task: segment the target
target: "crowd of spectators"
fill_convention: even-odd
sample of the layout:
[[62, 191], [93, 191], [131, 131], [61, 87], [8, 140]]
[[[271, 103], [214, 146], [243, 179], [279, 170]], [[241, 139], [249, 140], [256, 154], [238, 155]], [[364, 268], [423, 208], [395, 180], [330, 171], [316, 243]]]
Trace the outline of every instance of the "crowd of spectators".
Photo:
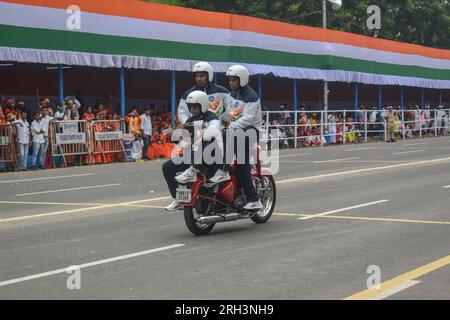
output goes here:
[[[120, 130], [130, 135], [132, 140], [131, 153], [132, 160], [153, 159], [170, 157], [173, 146], [168, 135], [162, 132], [171, 127], [171, 114], [168, 107], [156, 107], [152, 105], [145, 108], [134, 106], [128, 114], [122, 119], [113, 104], [110, 96], [97, 100], [94, 106], [83, 106], [84, 100], [78, 96], [66, 96], [63, 103], [52, 103], [49, 98], [42, 98], [34, 108], [27, 107], [23, 101], [16, 102], [14, 98], [5, 98], [0, 95], [0, 125], [13, 125], [15, 129], [18, 155], [19, 157], [18, 170], [27, 170], [28, 153], [31, 155], [31, 169], [44, 169], [49, 166], [48, 161], [49, 131], [51, 122], [58, 121], [83, 120], [89, 123], [118, 123], [123, 119], [123, 126], [101, 126], [101, 131]], [[0, 157], [8, 157], [2, 151]], [[2, 129], [4, 135], [6, 131]]]
[[[375, 105], [368, 109], [361, 103], [357, 111], [348, 108], [345, 113], [341, 110], [330, 110], [322, 114], [320, 109], [308, 108], [303, 104], [299, 109], [297, 115], [297, 126], [295, 126], [295, 112], [285, 104], [280, 106], [278, 110], [270, 111], [268, 107], [264, 108], [265, 113], [263, 117], [264, 127], [269, 138], [279, 140], [281, 148], [294, 146], [296, 135], [298, 146], [317, 146], [343, 143], [345, 138], [345, 143], [356, 143], [371, 139], [385, 139], [386, 123], [390, 109], [394, 120], [394, 128], [396, 135], [405, 135], [405, 139], [420, 135], [445, 135], [450, 133], [449, 122], [449, 109], [442, 106], [433, 106], [428, 104], [422, 109], [418, 106], [406, 105], [402, 111], [401, 106], [385, 106], [380, 110]], [[297, 135], [294, 133], [297, 128]]]

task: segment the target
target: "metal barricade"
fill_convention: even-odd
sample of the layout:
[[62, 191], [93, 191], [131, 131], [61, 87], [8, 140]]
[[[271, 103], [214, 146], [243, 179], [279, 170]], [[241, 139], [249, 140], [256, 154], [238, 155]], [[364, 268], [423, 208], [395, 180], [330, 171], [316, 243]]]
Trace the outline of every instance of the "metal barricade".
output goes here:
[[92, 144], [90, 144], [92, 154], [96, 156], [100, 155], [103, 162], [112, 162], [113, 158], [113, 154], [121, 154], [125, 157], [125, 149], [123, 141], [122, 120], [100, 120], [98, 121], [93, 121], [90, 125], [92, 132]]
[[80, 166], [82, 163], [82, 155], [90, 156], [89, 147], [90, 136], [89, 127], [89, 123], [86, 121], [81, 121], [72, 120], [68, 121], [54, 121], [50, 123], [49, 133], [49, 140], [53, 161], [53, 165], [55, 168], [55, 157], [61, 156], [63, 160], [63, 165], [67, 166], [68, 162], [73, 162], [78, 159]]
[[18, 147], [16, 142], [17, 134], [15, 125], [5, 124], [0, 124], [0, 163], [4, 163], [9, 168], [17, 169], [18, 165]]

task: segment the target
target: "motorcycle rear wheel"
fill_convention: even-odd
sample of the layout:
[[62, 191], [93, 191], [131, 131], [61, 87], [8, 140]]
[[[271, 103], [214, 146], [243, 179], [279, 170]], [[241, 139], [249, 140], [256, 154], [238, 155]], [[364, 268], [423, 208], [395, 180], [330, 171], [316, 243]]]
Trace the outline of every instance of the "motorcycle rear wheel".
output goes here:
[[201, 224], [196, 221], [195, 216], [195, 208], [191, 207], [184, 207], [184, 217], [186, 225], [189, 230], [189, 231], [198, 236], [205, 235], [209, 233], [214, 227], [216, 223], [205, 224]]

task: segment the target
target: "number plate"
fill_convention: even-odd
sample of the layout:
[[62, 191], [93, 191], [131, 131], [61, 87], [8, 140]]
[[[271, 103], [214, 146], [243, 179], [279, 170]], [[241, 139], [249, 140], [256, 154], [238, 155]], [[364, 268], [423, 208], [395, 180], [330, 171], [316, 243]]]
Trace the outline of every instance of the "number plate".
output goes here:
[[176, 201], [179, 202], [190, 202], [191, 200], [191, 189], [187, 189], [177, 188], [176, 191]]

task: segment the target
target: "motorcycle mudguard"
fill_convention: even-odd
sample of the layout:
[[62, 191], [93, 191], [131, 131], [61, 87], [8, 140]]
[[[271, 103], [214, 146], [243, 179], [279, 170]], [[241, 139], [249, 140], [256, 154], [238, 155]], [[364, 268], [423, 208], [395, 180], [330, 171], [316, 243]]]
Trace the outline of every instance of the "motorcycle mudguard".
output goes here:
[[266, 168], [262, 167], [261, 170], [261, 175], [264, 176], [271, 176], [273, 175], [271, 170], [268, 168]]

